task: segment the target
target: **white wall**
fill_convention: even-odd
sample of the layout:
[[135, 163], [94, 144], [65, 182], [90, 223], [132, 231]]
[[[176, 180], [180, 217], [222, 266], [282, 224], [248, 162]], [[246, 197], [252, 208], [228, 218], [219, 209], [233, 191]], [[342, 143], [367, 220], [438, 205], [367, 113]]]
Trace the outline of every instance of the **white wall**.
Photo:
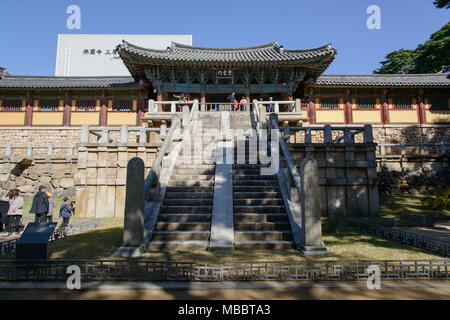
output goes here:
[[[116, 35], [84, 34], [58, 34], [58, 40], [57, 55], [55, 72], [55, 76], [131, 76], [119, 56], [113, 54], [114, 48], [124, 40], [132, 44], [146, 48], [159, 49], [165, 49], [170, 45], [172, 41], [183, 44], [192, 45], [192, 35]], [[94, 48], [95, 54], [90, 53]]]

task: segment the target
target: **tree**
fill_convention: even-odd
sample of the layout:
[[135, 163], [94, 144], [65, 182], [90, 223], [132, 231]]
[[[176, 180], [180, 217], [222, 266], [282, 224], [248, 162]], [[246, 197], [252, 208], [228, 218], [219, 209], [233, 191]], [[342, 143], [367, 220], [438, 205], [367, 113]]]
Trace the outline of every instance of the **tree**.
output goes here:
[[435, 0], [434, 3], [438, 8], [443, 8], [445, 7], [446, 9], [450, 8], [450, 0]]
[[409, 73], [412, 67], [412, 63], [413, 63], [417, 56], [414, 50], [410, 50], [402, 49], [400, 50], [391, 52], [386, 56], [386, 60], [381, 62], [382, 66], [378, 69], [374, 71], [374, 73], [383, 74], [395, 74], [404, 72]]
[[429, 40], [419, 46], [414, 50], [403, 49], [389, 53], [386, 57], [386, 61], [380, 62], [383, 65], [378, 69], [373, 72], [376, 73], [386, 74], [407, 73], [435, 73], [441, 71], [444, 66], [450, 65], [450, 55], [448, 54], [450, 51], [450, 22], [431, 36]]
[[450, 21], [443, 28], [432, 35], [430, 39], [423, 44], [419, 45], [415, 51], [417, 56], [414, 62], [414, 66], [411, 70], [411, 73], [435, 73], [441, 71], [444, 66], [450, 65]]

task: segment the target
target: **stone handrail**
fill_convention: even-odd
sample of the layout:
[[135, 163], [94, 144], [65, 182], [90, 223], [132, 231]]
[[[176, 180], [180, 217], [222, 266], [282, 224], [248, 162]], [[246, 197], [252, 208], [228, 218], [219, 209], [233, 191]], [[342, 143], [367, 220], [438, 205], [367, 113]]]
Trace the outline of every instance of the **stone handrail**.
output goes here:
[[170, 105], [171, 107], [171, 111], [169, 111], [173, 113], [180, 112], [182, 111], [177, 111], [177, 106], [182, 107], [180, 106], [190, 105], [194, 105], [195, 101], [167, 101], [159, 101], [149, 100], [148, 111], [149, 113], [154, 112], [162, 112], [162, 110], [160, 110], [160, 107], [166, 105]]
[[179, 129], [181, 125], [181, 123], [179, 115], [174, 115], [173, 121], [170, 129], [165, 137], [163, 145], [159, 151], [157, 156], [152, 165], [151, 171], [150, 172], [146, 179], [144, 187], [144, 194], [147, 199], [155, 200], [158, 195], [159, 191], [158, 184], [159, 186], [159, 178], [161, 170], [164, 157], [169, 152], [175, 135], [175, 131]]
[[117, 143], [115, 139], [109, 136], [109, 133], [115, 131], [120, 131], [120, 137], [118, 143], [124, 143], [128, 143], [129, 132], [139, 132], [139, 143], [143, 144], [147, 143], [147, 132], [158, 132], [161, 130], [158, 128], [132, 127], [125, 125], [120, 126], [122, 127], [92, 127], [88, 125], [82, 125], [81, 132], [80, 143], [89, 143], [91, 134], [97, 137], [97, 143]]
[[[435, 156], [442, 156], [446, 155], [447, 149], [450, 145], [450, 143], [441, 142], [440, 144], [426, 143], [407, 143], [409, 144], [402, 143], [380, 144], [378, 145], [381, 157], [387, 157], [392, 156], [399, 157], [397, 156], [406, 157], [406, 148], [413, 147], [419, 147], [421, 156], [428, 156], [429, 152], [428, 147], [435, 147], [440, 149], [441, 153], [440, 155], [432, 155]], [[392, 151], [392, 147], [400, 147], [400, 154], [387, 155], [386, 149], [390, 147]]]
[[[273, 131], [277, 132], [279, 144], [283, 158], [287, 168], [287, 177], [284, 170], [278, 170], [278, 178], [288, 214], [293, 236], [297, 249], [301, 251], [304, 255], [314, 255], [323, 254], [328, 251], [323, 242], [322, 235], [321, 219], [323, 206], [320, 201], [319, 172], [317, 161], [309, 154], [302, 162], [298, 170], [285, 140], [290, 137], [289, 133], [288, 126], [284, 126], [285, 130], [283, 135], [279, 135], [278, 115], [275, 113], [270, 114], [269, 123], [270, 136], [273, 136]], [[291, 184], [295, 185], [296, 193], [292, 194]], [[272, 153], [272, 162], [274, 160]]]
[[[280, 148], [281, 150], [287, 165], [290, 176], [298, 192], [299, 198], [301, 198], [301, 180], [300, 175], [294, 162], [291, 154], [289, 150], [284, 137], [280, 134], [279, 139]], [[271, 130], [280, 130], [276, 114], [272, 114], [270, 117], [270, 121], [269, 125]]]
[[39, 149], [43, 150], [47, 150], [46, 157], [51, 158], [54, 154], [56, 149], [57, 150], [68, 150], [68, 155], [66, 156], [73, 156], [74, 152], [75, 146], [57, 146], [53, 145], [41, 146], [17, 146], [9, 144], [5, 146], [0, 146], [0, 149], [6, 149], [5, 155], [3, 156], [7, 157], [11, 157], [14, 156], [13, 150], [15, 149], [22, 150], [27, 150], [26, 157], [33, 158], [33, 151]]
[[[218, 111], [236, 111], [235, 107], [236, 103], [226, 102], [213, 102], [207, 103], [203, 102], [202, 104], [201, 102], [201, 111], [217, 111], [217, 108], [219, 109]], [[252, 104], [247, 102], [245, 103], [240, 103], [238, 100], [237, 104], [239, 108], [238, 112], [239, 111], [247, 111], [247, 109], [243, 110], [242, 110], [241, 106], [245, 106], [245, 108], [250, 107], [251, 109]]]
[[290, 112], [301, 112], [301, 100], [299, 99], [294, 100], [296, 101], [256, 101], [256, 107], [261, 106], [268, 106], [273, 105], [274, 107], [274, 112], [279, 114], [280, 110], [280, 105], [288, 105], [289, 111]]
[[[373, 143], [373, 130], [371, 125], [359, 126], [336, 126], [327, 125], [323, 126], [318, 126], [296, 127], [289, 127], [289, 131], [305, 131], [305, 144], [312, 144], [312, 131], [323, 131], [324, 140], [320, 143], [346, 143], [355, 144], [355, 136], [362, 133], [364, 138], [363, 139], [363, 143]], [[338, 136], [333, 140], [333, 131], [344, 131], [344, 136]]]

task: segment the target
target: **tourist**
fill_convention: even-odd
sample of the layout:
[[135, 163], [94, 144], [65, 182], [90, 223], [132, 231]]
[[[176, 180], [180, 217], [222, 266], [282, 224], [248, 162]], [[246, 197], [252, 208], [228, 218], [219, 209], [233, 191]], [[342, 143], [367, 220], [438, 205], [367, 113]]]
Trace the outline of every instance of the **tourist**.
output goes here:
[[[268, 110], [266, 110], [270, 113], [273, 113], [274, 111], [274, 105], [275, 104], [271, 103], [268, 105]], [[269, 99], [270, 102], [274, 101], [273, 100], [273, 99], [271, 96]]]
[[231, 106], [230, 107], [230, 111], [233, 111], [234, 107], [233, 109], [233, 104], [234, 106], [236, 101], [235, 97], [235, 93], [234, 92], [229, 96], [227, 97], [229, 98], [227, 98]]
[[64, 219], [63, 220], [63, 222], [62, 227], [66, 227], [69, 225], [70, 219], [75, 208], [75, 206], [71, 207], [70, 204], [70, 198], [66, 197], [62, 200], [65, 202], [61, 205], [60, 210], [60, 218]]
[[30, 211], [30, 213], [34, 213], [35, 215], [35, 223], [45, 223], [47, 219], [47, 215], [49, 211], [49, 204], [48, 197], [46, 193], [47, 189], [45, 186], [40, 186], [38, 191], [34, 197]]
[[0, 235], [6, 235], [6, 229], [8, 222], [8, 218], [7, 214], [9, 209], [9, 194], [13, 191], [10, 191], [7, 195], [8, 199], [4, 201], [3, 202], [4, 197], [1, 197], [0, 202]]
[[178, 112], [182, 112], [184, 110], [182, 110], [184, 106], [183, 102], [185, 102], [186, 98], [185, 94], [183, 93], [180, 95], [173, 95], [173, 97], [177, 98], [179, 103], [180, 103], [177, 109]]
[[246, 111], [246, 109], [247, 99], [244, 97], [242, 97], [240, 102], [241, 110], [242, 111]]
[[52, 195], [51, 193], [47, 193], [47, 194], [49, 201], [49, 210], [47, 215], [47, 219], [46, 222], [52, 223], [53, 221], [54, 207], [55, 209], [56, 205], [52, 197]]
[[8, 193], [8, 196], [2, 198], [3, 201], [9, 201], [9, 209], [7, 213], [8, 219], [8, 233], [10, 234], [14, 232], [18, 234], [21, 228], [21, 221], [23, 214], [23, 208], [24, 202], [23, 197], [20, 196], [20, 190], [14, 189]]

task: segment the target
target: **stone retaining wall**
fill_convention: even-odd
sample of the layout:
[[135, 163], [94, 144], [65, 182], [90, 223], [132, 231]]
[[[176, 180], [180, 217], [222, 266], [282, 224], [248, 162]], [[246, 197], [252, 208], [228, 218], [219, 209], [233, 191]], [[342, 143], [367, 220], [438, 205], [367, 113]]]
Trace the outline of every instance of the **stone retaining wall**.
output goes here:
[[[33, 146], [46, 146], [50, 144], [65, 146], [74, 146], [80, 142], [81, 127], [34, 127], [30, 128], [18, 127], [0, 127], [0, 146], [10, 144], [14, 145]], [[422, 143], [426, 142], [431, 143], [450, 142], [450, 125], [413, 125], [409, 126], [403, 125], [373, 125], [374, 142], [379, 144], [392, 143]], [[320, 143], [323, 139], [323, 131], [313, 131], [313, 143]], [[304, 139], [304, 135], [300, 132], [292, 134], [291, 142], [301, 143]], [[136, 131], [129, 134], [129, 142], [134, 143], [138, 142], [139, 136], [139, 132]], [[120, 133], [118, 130], [109, 132], [112, 138], [119, 139]], [[356, 136], [356, 142], [362, 142], [362, 136]], [[96, 137], [91, 135], [91, 142], [96, 142]], [[156, 138], [149, 141], [158, 142]], [[97, 130], [101, 130], [100, 126]], [[0, 148], [0, 156], [2, 151]]]
[[23, 158], [19, 157], [0, 157], [0, 194], [15, 188], [20, 188], [23, 192], [24, 196], [33, 196], [41, 184], [48, 187], [49, 192], [53, 193], [55, 197], [61, 197], [66, 196], [75, 197], [74, 176], [77, 170], [77, 159], [72, 157], [62, 158], [34, 158], [30, 164], [23, 162]]

